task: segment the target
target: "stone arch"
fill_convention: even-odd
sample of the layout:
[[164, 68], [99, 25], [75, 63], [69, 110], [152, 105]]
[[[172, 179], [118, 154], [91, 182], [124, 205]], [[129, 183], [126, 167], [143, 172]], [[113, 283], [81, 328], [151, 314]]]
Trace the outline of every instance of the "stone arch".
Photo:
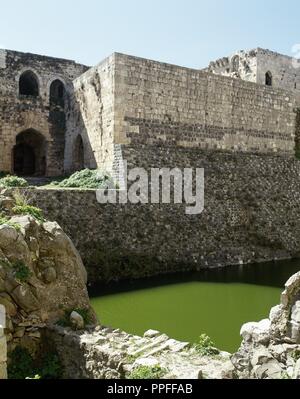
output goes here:
[[265, 78], [265, 85], [268, 86], [272, 86], [273, 84], [273, 77], [271, 72], [269, 70], [267, 73], [266, 71]]
[[39, 132], [33, 129], [28, 129], [21, 132], [16, 136], [16, 143], [13, 149], [13, 170], [16, 175], [25, 176], [44, 176], [46, 173], [46, 157], [47, 143], [43, 135]]
[[81, 170], [85, 168], [85, 154], [84, 143], [81, 135], [79, 134], [76, 138], [74, 142], [73, 151], [73, 171], [77, 171]]
[[59, 79], [54, 79], [56, 80], [53, 80], [50, 86], [50, 105], [58, 105], [63, 107], [64, 106], [65, 92], [65, 86], [63, 82]]
[[39, 95], [39, 84], [38, 79], [36, 75], [33, 71], [29, 70], [27, 70], [22, 73], [19, 79], [19, 94], [21, 95], [38, 97]]

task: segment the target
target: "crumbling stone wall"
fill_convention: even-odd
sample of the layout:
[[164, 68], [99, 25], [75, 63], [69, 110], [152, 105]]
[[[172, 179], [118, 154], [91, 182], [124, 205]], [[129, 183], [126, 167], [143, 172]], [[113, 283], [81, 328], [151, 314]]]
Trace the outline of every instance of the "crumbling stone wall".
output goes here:
[[224, 57], [210, 63], [208, 68], [206, 69], [207, 71], [218, 75], [229, 76], [235, 78], [239, 78], [243, 80], [252, 82], [257, 83], [257, 50], [253, 50], [248, 52], [240, 51], [228, 57]]
[[[46, 143], [46, 175], [50, 176], [63, 174], [65, 141], [65, 115], [68, 111], [68, 101], [65, 102], [65, 107], [61, 106], [54, 109], [50, 105], [50, 87], [52, 82], [58, 79], [64, 84], [66, 100], [72, 92], [72, 80], [87, 70], [88, 68], [70, 61], [37, 55], [4, 50], [1, 50], [0, 57], [0, 159], [0, 170], [13, 172], [13, 149], [16, 143], [16, 138], [19, 133], [32, 129], [41, 134]], [[35, 74], [38, 84], [39, 93], [38, 97], [19, 95], [19, 79], [24, 71], [30, 71]]]
[[300, 379], [300, 271], [288, 280], [281, 298], [281, 304], [271, 309], [269, 318], [258, 323], [250, 322], [241, 327], [242, 344], [238, 351], [232, 355], [228, 353], [216, 350], [216, 355], [204, 355], [198, 352], [192, 344], [171, 339], [165, 334], [152, 330], [146, 331], [143, 337], [133, 336], [117, 329], [101, 327], [91, 328], [84, 331], [73, 331], [69, 328], [63, 328], [56, 326], [51, 326], [44, 332], [46, 341], [50, 343], [59, 353], [65, 369], [64, 378], [117, 379], [130, 378], [130, 372], [141, 366], [155, 367], [160, 366], [164, 371], [161, 378], [172, 379]]
[[233, 77], [263, 85], [266, 85], [266, 73], [270, 71], [272, 78], [272, 86], [275, 88], [279, 88], [293, 92], [297, 98], [298, 104], [300, 100], [300, 62], [295, 58], [268, 50], [258, 48], [248, 51], [239, 51], [229, 57], [224, 57], [218, 60], [211, 62], [207, 70], [208, 71], [220, 75]]
[[130, 160], [129, 167], [136, 164], [142, 167], [199, 167], [205, 169], [205, 208], [203, 214], [191, 216], [185, 214], [185, 204], [152, 204], [100, 205], [96, 200], [95, 191], [57, 190], [29, 190], [29, 197], [33, 203], [42, 208], [50, 220], [57, 220], [71, 237], [79, 250], [88, 269], [90, 282], [131, 277], [139, 277], [182, 270], [194, 270], [206, 267], [213, 267], [244, 263], [251, 263], [298, 257], [300, 253], [300, 227], [297, 222], [300, 211], [300, 163], [295, 159], [278, 156], [259, 156], [255, 154], [238, 154], [188, 149], [178, 149], [175, 153], [164, 147], [136, 145], [123, 150], [124, 158]]

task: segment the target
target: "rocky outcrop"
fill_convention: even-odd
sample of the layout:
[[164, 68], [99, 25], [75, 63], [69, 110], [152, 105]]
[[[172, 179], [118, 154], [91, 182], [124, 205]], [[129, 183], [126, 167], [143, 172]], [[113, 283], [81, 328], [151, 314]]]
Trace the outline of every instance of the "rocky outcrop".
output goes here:
[[285, 285], [285, 291], [282, 293], [280, 305], [272, 308], [268, 319], [263, 320], [258, 323], [247, 323], [242, 327], [241, 332], [243, 339], [242, 345], [237, 353], [233, 355], [232, 361], [237, 370], [242, 378], [269, 379], [287, 378], [288, 379], [300, 379], [300, 272], [290, 278]]
[[[84, 309], [90, 312], [92, 320], [95, 321], [95, 317], [90, 307], [89, 299], [86, 287], [87, 277], [86, 272], [80, 257], [71, 240], [63, 231], [58, 224], [46, 221], [34, 216], [34, 209], [24, 207], [24, 212], [28, 209], [29, 214], [16, 215], [14, 199], [0, 193], [0, 293], [0, 304], [6, 308], [6, 325], [5, 332], [9, 354], [18, 346], [28, 349], [33, 356], [40, 351], [42, 330], [50, 323], [54, 323], [65, 316], [67, 312], [71, 312], [76, 309]], [[2, 341], [0, 336], [0, 347]], [[0, 328], [0, 333], [4, 330]]]

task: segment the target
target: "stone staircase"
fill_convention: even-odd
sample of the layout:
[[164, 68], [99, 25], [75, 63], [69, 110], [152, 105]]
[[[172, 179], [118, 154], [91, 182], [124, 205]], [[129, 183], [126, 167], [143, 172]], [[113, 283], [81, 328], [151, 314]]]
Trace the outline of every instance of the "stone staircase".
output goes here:
[[118, 329], [116, 330], [98, 327], [92, 331], [81, 333], [54, 326], [49, 331], [49, 336], [64, 362], [65, 369], [70, 373], [63, 378], [121, 379], [130, 377], [131, 371], [140, 366], [154, 367], [158, 366], [165, 371], [162, 379], [219, 379], [234, 378], [235, 371], [230, 359], [230, 353], [222, 352], [215, 356], [201, 356], [192, 345], [186, 342], [180, 342], [170, 338], [165, 334], [152, 330], [147, 331], [143, 337], [128, 334]]

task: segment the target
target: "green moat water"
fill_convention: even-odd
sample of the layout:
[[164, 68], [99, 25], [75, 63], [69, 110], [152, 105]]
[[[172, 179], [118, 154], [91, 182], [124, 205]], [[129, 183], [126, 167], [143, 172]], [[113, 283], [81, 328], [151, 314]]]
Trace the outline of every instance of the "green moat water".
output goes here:
[[210, 336], [218, 347], [229, 352], [236, 351], [241, 341], [239, 334], [242, 324], [251, 321], [259, 321], [264, 318], [268, 317], [270, 309], [278, 303], [285, 283], [290, 276], [300, 270], [300, 260], [228, 268], [169, 276], [131, 282], [124, 282], [108, 286], [100, 286], [91, 288], [92, 304], [102, 324], [108, 326], [121, 329], [133, 334], [142, 335], [147, 329], [155, 329], [165, 333], [171, 337], [183, 341], [195, 342], [203, 332]]

